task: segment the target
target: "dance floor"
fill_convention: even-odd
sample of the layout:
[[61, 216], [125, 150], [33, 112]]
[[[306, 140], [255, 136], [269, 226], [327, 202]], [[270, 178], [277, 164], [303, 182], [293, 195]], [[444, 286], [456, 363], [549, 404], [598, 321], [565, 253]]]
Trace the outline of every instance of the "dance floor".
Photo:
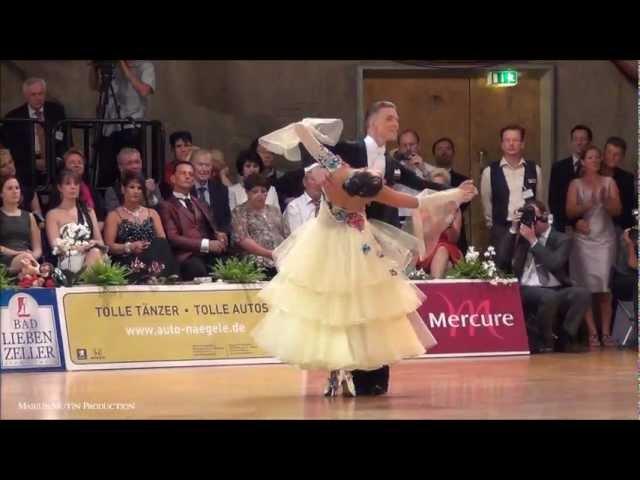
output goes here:
[[321, 395], [326, 376], [324, 372], [305, 372], [287, 365], [174, 368], [107, 371], [27, 373], [11, 373], [1, 375], [0, 419], [345, 419], [638, 419], [638, 352], [630, 350], [605, 349], [581, 354], [553, 354], [512, 357], [407, 360], [392, 366], [390, 392], [386, 396], [326, 399]]

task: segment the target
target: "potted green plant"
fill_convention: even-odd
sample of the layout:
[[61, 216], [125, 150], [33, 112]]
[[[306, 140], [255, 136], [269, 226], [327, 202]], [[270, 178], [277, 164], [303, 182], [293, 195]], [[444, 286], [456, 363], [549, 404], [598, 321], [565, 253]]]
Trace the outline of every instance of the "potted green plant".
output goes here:
[[231, 257], [225, 261], [218, 259], [213, 266], [211, 270], [213, 278], [229, 283], [254, 283], [262, 281], [266, 278], [264, 270], [248, 257], [243, 258]]
[[127, 285], [128, 283], [127, 278], [131, 272], [129, 268], [112, 262], [109, 256], [102, 261], [100, 261], [85, 269], [84, 270], [79, 277], [80, 283], [102, 286], [106, 287], [111, 286]]

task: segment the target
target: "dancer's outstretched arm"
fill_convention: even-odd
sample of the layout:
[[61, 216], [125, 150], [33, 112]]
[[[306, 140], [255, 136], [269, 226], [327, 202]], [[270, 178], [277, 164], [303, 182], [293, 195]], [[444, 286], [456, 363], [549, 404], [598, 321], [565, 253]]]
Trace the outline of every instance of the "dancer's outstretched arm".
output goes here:
[[472, 200], [478, 192], [473, 183], [469, 181], [462, 184], [456, 188], [441, 192], [431, 193], [422, 192], [416, 196], [397, 191], [386, 186], [383, 187], [379, 194], [372, 199], [377, 202], [400, 208], [423, 208], [430, 204], [436, 205], [440, 205], [451, 202], [456, 203], [456, 209], [461, 204]]
[[308, 127], [299, 122], [294, 125], [294, 130], [301, 142], [312, 157], [322, 166], [330, 172], [337, 170], [342, 164], [342, 160], [330, 151], [315, 138]]

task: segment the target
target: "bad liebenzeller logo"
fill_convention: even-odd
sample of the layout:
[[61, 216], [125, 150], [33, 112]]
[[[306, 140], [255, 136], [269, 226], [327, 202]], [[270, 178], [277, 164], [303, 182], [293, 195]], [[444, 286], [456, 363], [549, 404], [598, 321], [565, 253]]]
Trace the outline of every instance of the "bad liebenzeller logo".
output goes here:
[[7, 307], [1, 308], [0, 341], [2, 368], [9, 368], [48, 367], [61, 365], [55, 330], [54, 316], [51, 306], [41, 307], [35, 299], [27, 293], [19, 292], [11, 297]]

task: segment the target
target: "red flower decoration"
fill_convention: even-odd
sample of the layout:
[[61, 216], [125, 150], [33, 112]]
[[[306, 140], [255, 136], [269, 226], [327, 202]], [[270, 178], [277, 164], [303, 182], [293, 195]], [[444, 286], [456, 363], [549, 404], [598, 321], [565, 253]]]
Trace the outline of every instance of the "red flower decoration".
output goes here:
[[360, 231], [364, 231], [364, 225], [365, 223], [363, 215], [356, 213], [349, 213], [346, 218], [346, 224]]
[[21, 288], [30, 288], [33, 284], [35, 282], [36, 278], [29, 275], [25, 275], [20, 281], [18, 285]]

